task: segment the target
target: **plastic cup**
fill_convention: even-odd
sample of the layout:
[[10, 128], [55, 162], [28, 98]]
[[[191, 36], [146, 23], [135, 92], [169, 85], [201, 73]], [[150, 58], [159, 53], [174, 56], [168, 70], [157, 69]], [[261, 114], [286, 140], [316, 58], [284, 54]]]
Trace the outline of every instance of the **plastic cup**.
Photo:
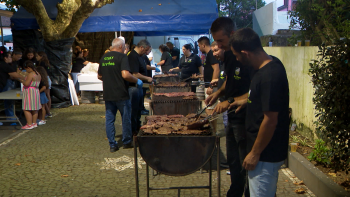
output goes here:
[[273, 43], [274, 42], [269, 42], [269, 47], [272, 47]]
[[16, 94], [17, 97], [20, 97], [21, 96], [21, 92], [19, 91], [17, 91]]
[[291, 152], [296, 152], [297, 148], [297, 144], [299, 143], [291, 143]]
[[310, 46], [310, 40], [305, 40], [305, 46]]
[[301, 46], [301, 40], [298, 40], [297, 43], [298, 46]]

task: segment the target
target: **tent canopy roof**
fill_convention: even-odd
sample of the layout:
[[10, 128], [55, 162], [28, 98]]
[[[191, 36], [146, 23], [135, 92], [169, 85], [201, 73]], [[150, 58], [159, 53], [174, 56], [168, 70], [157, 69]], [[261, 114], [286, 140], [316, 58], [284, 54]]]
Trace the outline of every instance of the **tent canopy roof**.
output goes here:
[[[93, 13], [84, 22], [79, 32], [100, 32], [123, 31], [133, 31], [141, 35], [174, 35], [197, 34], [207, 33], [212, 23], [218, 16], [217, 4], [215, 0], [126, 0], [115, 0], [114, 3], [105, 5], [101, 8], [95, 9]], [[21, 7], [11, 18], [14, 30], [38, 29], [39, 27], [34, 16]], [[56, 4], [63, 0], [42, 0], [50, 18], [54, 19], [57, 15], [57, 11]]]

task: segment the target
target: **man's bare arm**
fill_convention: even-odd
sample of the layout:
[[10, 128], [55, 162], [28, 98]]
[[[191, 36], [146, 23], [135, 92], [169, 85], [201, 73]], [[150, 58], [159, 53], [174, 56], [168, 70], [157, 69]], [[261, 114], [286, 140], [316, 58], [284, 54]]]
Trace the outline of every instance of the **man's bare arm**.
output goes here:
[[150, 77], [145, 76], [139, 73], [133, 73], [133, 76], [144, 81], [146, 81], [150, 83], [152, 82], [152, 78]]
[[122, 75], [123, 79], [129, 82], [133, 83], [137, 83], [138, 78], [137, 78], [130, 73], [130, 72], [126, 70], [122, 70]]

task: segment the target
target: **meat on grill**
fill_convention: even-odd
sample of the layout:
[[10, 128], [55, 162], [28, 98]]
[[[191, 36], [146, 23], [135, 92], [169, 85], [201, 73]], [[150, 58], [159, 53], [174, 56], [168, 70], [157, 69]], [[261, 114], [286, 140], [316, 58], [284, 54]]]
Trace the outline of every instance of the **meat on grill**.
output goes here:
[[157, 75], [154, 75], [153, 78], [157, 78], [166, 77], [171, 77], [178, 76], [178, 74], [161, 74]]
[[208, 122], [203, 122], [195, 120], [195, 114], [187, 117], [185, 117], [182, 115], [169, 115], [171, 116], [162, 115], [156, 116], [158, 115], [148, 116], [146, 117], [147, 123], [148, 124], [144, 125], [140, 128], [143, 132], [145, 134], [152, 134], [165, 135], [174, 134], [183, 135], [187, 135], [196, 134], [194, 135], [203, 134], [210, 134], [209, 130], [209, 126]]
[[161, 82], [157, 84], [156, 83], [155, 87], [184, 87], [188, 86], [188, 83], [186, 82]]

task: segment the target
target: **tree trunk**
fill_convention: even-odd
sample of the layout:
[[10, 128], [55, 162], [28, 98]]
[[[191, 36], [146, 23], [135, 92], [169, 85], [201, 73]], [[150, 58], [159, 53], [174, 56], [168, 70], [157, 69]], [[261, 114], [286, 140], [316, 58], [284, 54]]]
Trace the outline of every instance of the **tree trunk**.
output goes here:
[[86, 18], [88, 18], [95, 8], [99, 8], [107, 4], [110, 4], [114, 2], [114, 0], [63, 0], [62, 3], [57, 3], [58, 14], [55, 20], [50, 19], [43, 4], [41, 0], [16, 0], [16, 2], [26, 9], [30, 13], [34, 15], [37, 21], [45, 41], [47, 42], [51, 41], [64, 39], [74, 37], [78, 32], [82, 24]]

